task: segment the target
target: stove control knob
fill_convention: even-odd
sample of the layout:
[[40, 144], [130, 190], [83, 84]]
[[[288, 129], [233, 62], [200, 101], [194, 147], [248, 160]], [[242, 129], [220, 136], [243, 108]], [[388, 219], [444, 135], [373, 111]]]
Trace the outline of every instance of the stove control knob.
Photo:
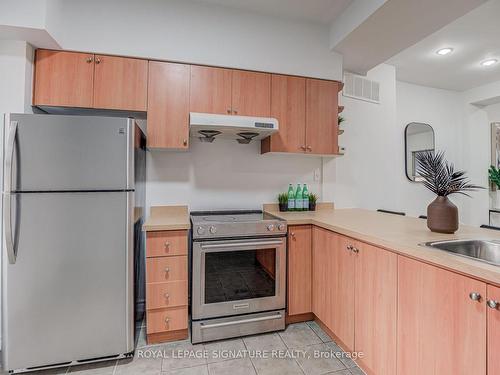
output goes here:
[[273, 231], [274, 229], [274, 225], [273, 224], [269, 224], [267, 227], [268, 232], [269, 231]]
[[205, 228], [204, 228], [200, 226], [197, 228], [197, 234], [199, 235], [203, 235], [205, 232]]
[[211, 234], [216, 234], [217, 231], [215, 226], [211, 226], [209, 230]]
[[285, 224], [281, 223], [278, 225], [278, 230], [280, 231], [284, 231], [285, 229]]

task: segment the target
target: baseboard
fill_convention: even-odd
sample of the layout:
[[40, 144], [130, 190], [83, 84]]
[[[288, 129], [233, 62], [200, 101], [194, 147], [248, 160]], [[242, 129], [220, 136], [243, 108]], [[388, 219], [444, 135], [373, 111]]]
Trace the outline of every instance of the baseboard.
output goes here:
[[147, 334], [147, 344], [156, 344], [165, 342], [182, 340], [188, 338], [188, 329], [184, 329], [182, 330], [170, 331]]
[[290, 324], [314, 320], [314, 314], [312, 313], [304, 313], [302, 314], [288, 315], [288, 313], [285, 317], [285, 322], [286, 324]]

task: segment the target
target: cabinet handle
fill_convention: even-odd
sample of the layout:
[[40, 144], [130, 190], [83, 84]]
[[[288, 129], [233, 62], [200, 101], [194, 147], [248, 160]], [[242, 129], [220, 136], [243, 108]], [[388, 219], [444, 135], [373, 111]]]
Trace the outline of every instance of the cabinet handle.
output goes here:
[[164, 248], [167, 249], [169, 248], [170, 244], [167, 240], [164, 244]]
[[238, 114], [238, 110], [233, 110], [234, 115], [235, 114]]
[[96, 64], [100, 64], [101, 61], [99, 57], [96, 57], [95, 62]]
[[170, 299], [168, 298], [170, 297], [168, 293], [165, 293], [164, 296], [166, 299]]
[[166, 322], [164, 323], [168, 325], [170, 320], [169, 317], [167, 317], [163, 320]]
[[231, 114], [231, 109], [227, 109], [227, 113], [230, 114]]
[[355, 247], [352, 247], [352, 251], [357, 254], [358, 252], [359, 254], [359, 249]]
[[307, 147], [306, 145], [306, 149], [309, 151], [312, 151], [312, 147], [308, 145]]
[[305, 149], [307, 149], [305, 145], [300, 146], [301, 149], [305, 151], [307, 150]]
[[168, 267], [166, 268], [165, 269], [165, 273], [167, 273], [167, 275], [170, 271], [169, 267]]
[[347, 250], [352, 251], [353, 250], [353, 246], [352, 245], [348, 245], [346, 246]]
[[479, 293], [475, 292], [471, 292], [469, 295], [469, 298], [474, 301], [480, 301], [482, 297], [481, 296]]
[[87, 57], [86, 60], [87, 63], [92, 63], [93, 59], [92, 57]]
[[290, 232], [290, 236], [294, 239], [295, 239], [295, 233], [294, 232]]
[[187, 143], [187, 139], [184, 139], [183, 141], [183, 145], [186, 146], [187, 146], [188, 142]]
[[500, 306], [500, 302], [493, 300], [488, 300], [487, 302], [487, 306], [492, 309], [498, 309]]

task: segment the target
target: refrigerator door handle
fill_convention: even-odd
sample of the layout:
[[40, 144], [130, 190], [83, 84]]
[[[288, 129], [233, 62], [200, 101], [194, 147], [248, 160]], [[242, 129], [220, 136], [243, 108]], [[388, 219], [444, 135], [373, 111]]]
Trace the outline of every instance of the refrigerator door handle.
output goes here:
[[15, 264], [17, 255], [14, 248], [14, 241], [12, 231], [11, 204], [12, 175], [15, 139], [16, 138], [18, 122], [16, 121], [11, 121], [9, 131], [5, 161], [5, 186], [3, 198], [3, 216], [5, 231], [5, 237], [6, 249], [10, 265], [11, 264]]

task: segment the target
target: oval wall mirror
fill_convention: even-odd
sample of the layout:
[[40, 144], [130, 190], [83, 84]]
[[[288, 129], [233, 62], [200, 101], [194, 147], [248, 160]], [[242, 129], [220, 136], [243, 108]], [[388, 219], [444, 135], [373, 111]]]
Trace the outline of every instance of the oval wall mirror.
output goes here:
[[433, 128], [429, 124], [414, 122], [407, 124], [405, 131], [405, 163], [406, 175], [409, 180], [413, 182], [422, 182], [422, 178], [418, 176], [417, 172], [418, 168], [416, 157], [419, 153], [431, 151], [435, 151], [435, 137]]

